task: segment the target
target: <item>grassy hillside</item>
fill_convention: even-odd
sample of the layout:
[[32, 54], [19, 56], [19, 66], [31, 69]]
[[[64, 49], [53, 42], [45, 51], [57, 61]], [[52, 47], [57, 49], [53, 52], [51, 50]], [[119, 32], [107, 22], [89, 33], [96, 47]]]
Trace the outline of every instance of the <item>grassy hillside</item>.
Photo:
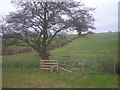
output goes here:
[[[36, 52], [31, 52], [33, 53], [26, 53], [13, 55], [7, 56], [3, 56], [3, 87], [38, 87], [59, 88], [57, 87], [62, 88], [92, 88], [96, 87], [97, 88], [111, 88], [118, 87], [118, 75], [116, 75], [100, 72], [97, 70], [92, 68], [90, 69], [85, 69], [83, 74], [82, 72], [81, 74], [81, 68], [71, 68], [70, 70], [74, 71], [72, 72], [74, 73], [69, 73], [61, 70], [57, 74], [57, 72], [50, 73], [49, 71], [40, 71], [39, 68], [39, 60], [41, 59]], [[99, 64], [98, 59], [103, 60], [109, 62], [114, 61], [118, 61], [118, 34], [116, 33], [105, 33], [103, 34], [97, 34], [89, 35], [85, 37], [80, 38], [64, 46], [50, 51], [51, 53], [50, 59], [58, 59], [59, 61], [59, 65], [61, 65], [61, 57], [64, 56], [71, 56], [72, 61], [78, 63], [82, 60], [85, 60], [85, 64], [87, 64], [93, 67], [94, 66], [98, 64]], [[22, 66], [22, 61], [24, 61], [26, 70], [21, 70]], [[11, 62], [13, 64], [13, 68], [12, 70], [10, 69], [11, 65], [10, 67]]]
[[[63, 37], [59, 37], [57, 36], [52, 40], [51, 44], [55, 44], [61, 42], [62, 42], [71, 38], [77, 35], [65, 35], [63, 39]], [[29, 47], [26, 43], [20, 40], [16, 41], [19, 42], [15, 45], [12, 45], [7, 47], [7, 49], [22, 48], [23, 47]], [[4, 44], [2, 47], [4, 48]]]
[[117, 59], [118, 55], [117, 56], [118, 50], [118, 34], [116, 33], [106, 33], [104, 34], [99, 34], [89, 35], [85, 37], [81, 38], [78, 39], [70, 43], [63, 47], [56, 49], [52, 51], [51, 50], [52, 55], [51, 58], [57, 58], [55, 57], [59, 58], [64, 55], [68, 55], [72, 56], [73, 59], [87, 59], [94, 58], [94, 59], [98, 57], [96, 56], [104, 57], [108, 57]]
[[[57, 60], [61, 61], [61, 57], [64, 56], [71, 56], [71, 59], [77, 62], [77, 60], [82, 60], [84, 59], [89, 62], [94, 64], [94, 62], [96, 62], [99, 56], [100, 59], [107, 60], [113, 60], [117, 61], [118, 59], [118, 38], [117, 33], [107, 33], [105, 34], [100, 34], [88, 35], [90, 36], [80, 38], [68, 44], [63, 47], [58, 48], [51, 51], [51, 54], [50, 59], [59, 59]], [[29, 64], [30, 63], [36, 66], [37, 64], [39, 67], [39, 63], [35, 63], [40, 61], [38, 60], [42, 59], [40, 58], [37, 53], [33, 52], [32, 53], [28, 53], [12, 55], [8, 56], [3, 56], [3, 67], [7, 67], [7, 64], [14, 63], [19, 63], [23, 61]]]

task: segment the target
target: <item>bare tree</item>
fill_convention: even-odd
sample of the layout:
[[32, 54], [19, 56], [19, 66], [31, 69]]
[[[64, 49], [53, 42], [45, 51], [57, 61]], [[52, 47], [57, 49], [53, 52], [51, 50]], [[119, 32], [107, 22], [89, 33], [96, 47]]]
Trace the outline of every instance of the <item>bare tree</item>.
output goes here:
[[[48, 49], [49, 51], [49, 46], [54, 37], [59, 33], [68, 29], [73, 28], [73, 29], [77, 26], [72, 22], [75, 22], [79, 17], [79, 20], [81, 19], [79, 15], [75, 14], [77, 13], [81, 15], [80, 11], [84, 12], [83, 11], [85, 12], [85, 9], [81, 9], [82, 5], [80, 2], [38, 2], [30, 1], [28, 2], [19, 2], [18, 1], [17, 6], [20, 7], [16, 12], [11, 12], [6, 18], [6, 27], [8, 31], [3, 33], [9, 34], [14, 38], [15, 38], [19, 39], [23, 41], [33, 48], [36, 52], [37, 51], [42, 59], [49, 59], [49, 54]], [[81, 26], [80, 22], [77, 23], [79, 23], [81, 28], [85, 26], [82, 24]], [[88, 13], [82, 13], [82, 15], [86, 14]], [[65, 16], [66, 18], [62, 17]], [[89, 18], [88, 16], [87, 18]], [[86, 23], [85, 21], [84, 23]]]

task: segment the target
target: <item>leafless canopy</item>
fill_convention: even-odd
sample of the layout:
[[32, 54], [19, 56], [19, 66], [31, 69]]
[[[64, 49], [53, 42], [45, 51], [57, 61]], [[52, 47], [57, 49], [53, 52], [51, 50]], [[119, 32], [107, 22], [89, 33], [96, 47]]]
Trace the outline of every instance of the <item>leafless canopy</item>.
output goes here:
[[43, 60], [44, 59], [49, 59], [48, 56], [48, 47], [51, 42], [56, 35], [61, 32], [66, 30], [76, 30], [81, 32], [85, 30], [88, 30], [88, 28], [93, 28], [93, 22], [94, 20], [89, 12], [93, 10], [92, 8], [83, 8], [83, 5], [79, 2], [37, 2], [31, 1], [29, 2], [18, 2], [17, 5], [19, 7], [17, 11], [15, 12], [11, 12], [6, 18], [6, 26], [3, 30], [4, 34], [8, 34], [13, 37], [24, 41], [25, 42], [35, 50], [39, 53]]

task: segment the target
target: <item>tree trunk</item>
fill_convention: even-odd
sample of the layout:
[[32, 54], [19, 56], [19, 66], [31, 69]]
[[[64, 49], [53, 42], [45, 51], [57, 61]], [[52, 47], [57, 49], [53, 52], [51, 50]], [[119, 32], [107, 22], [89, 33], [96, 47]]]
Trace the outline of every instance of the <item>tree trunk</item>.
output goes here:
[[81, 32], [79, 32], [78, 35], [81, 35]]
[[49, 60], [49, 56], [44, 53], [43, 55], [43, 52], [41, 56], [41, 53], [39, 53], [39, 56], [44, 60]]
[[44, 46], [42, 47], [41, 58], [44, 60], [49, 60], [49, 56], [50, 56], [48, 52], [48, 50], [46, 46]]
[[43, 53], [42, 58], [44, 60], [49, 60], [49, 56], [47, 55], [45, 54], [47, 53]]
[[78, 35], [81, 35], [81, 31], [83, 30], [77, 30]]
[[39, 56], [44, 60], [49, 60], [49, 56], [51, 56], [45, 51], [41, 53], [39, 53]]

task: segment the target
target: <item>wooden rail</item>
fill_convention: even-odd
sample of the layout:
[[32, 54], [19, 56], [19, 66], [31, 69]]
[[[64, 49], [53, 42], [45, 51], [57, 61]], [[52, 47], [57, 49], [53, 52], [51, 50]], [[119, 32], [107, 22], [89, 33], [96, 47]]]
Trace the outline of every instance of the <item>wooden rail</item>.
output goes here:
[[51, 71], [52, 73], [53, 70], [57, 70], [58, 73], [58, 67], [59, 69], [58, 64], [58, 60], [40, 60], [40, 69], [42, 70], [46, 70], [46, 69]]

